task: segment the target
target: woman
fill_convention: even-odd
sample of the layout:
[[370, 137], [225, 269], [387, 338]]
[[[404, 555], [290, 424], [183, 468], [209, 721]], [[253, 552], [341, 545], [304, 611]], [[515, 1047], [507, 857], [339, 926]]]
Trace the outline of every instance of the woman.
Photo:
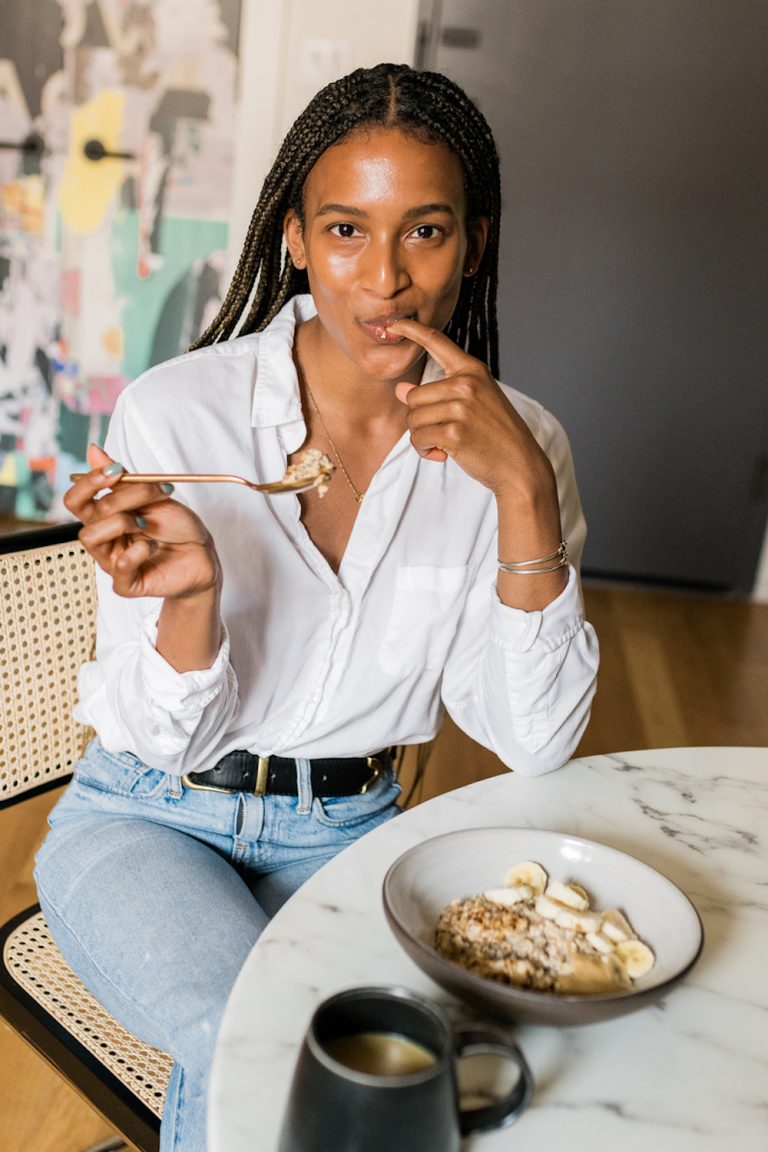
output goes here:
[[[84, 524], [80, 539], [99, 564], [100, 609], [96, 660], [82, 669], [78, 716], [98, 733], [53, 816], [36, 872], [41, 904], [64, 955], [102, 1002], [137, 1035], [173, 1054], [175, 1065], [162, 1127], [162, 1149], [203, 1150], [206, 1082], [218, 1022], [232, 982], [269, 916], [304, 879], [342, 846], [398, 812], [389, 747], [430, 740], [446, 708], [462, 728], [519, 772], [535, 774], [559, 767], [574, 749], [587, 722], [597, 662], [595, 635], [583, 619], [576, 570], [566, 551], [577, 560], [585, 535], [567, 442], [557, 422], [536, 403], [497, 383], [496, 292], [499, 221], [498, 160], [489, 127], [462, 91], [442, 76], [385, 64], [354, 73], [321, 91], [291, 128], [264, 186], [235, 277], [219, 316], [190, 353], [148, 372], [121, 394], [104, 451], [90, 447], [91, 471], [68, 492], [67, 506]], [[327, 452], [338, 466], [327, 495], [265, 497], [236, 486], [120, 485], [120, 472], [228, 472], [271, 481], [309, 447]]]

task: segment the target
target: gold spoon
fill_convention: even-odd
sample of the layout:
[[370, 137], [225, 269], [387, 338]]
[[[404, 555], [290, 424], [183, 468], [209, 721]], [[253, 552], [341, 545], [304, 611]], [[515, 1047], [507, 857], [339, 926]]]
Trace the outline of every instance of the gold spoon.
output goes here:
[[[325, 454], [311, 448], [303, 453], [297, 462], [288, 466], [282, 478], [276, 482], [254, 483], [240, 476], [225, 474], [147, 474], [123, 472], [114, 478], [114, 483], [187, 483], [223, 482], [241, 484], [255, 491], [270, 494], [304, 491], [316, 487], [322, 498], [336, 467]], [[74, 482], [83, 478], [85, 473], [73, 473], [69, 478]]]

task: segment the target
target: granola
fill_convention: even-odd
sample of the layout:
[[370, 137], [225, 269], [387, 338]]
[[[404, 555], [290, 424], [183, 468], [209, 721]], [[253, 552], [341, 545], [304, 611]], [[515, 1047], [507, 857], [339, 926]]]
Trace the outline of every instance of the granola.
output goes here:
[[598, 994], [625, 989], [651, 969], [655, 959], [649, 947], [639, 939], [619, 909], [591, 910], [586, 892], [578, 886], [549, 880], [542, 866], [525, 860], [510, 871], [505, 887], [450, 902], [441, 912], [434, 935], [437, 952], [479, 976], [508, 985], [563, 994]]

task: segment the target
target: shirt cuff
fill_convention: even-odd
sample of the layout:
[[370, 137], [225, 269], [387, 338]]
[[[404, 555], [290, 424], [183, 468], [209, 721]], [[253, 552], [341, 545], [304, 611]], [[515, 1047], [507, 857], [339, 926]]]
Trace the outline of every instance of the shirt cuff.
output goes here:
[[147, 616], [142, 624], [140, 646], [140, 666], [142, 680], [147, 699], [152, 701], [154, 707], [180, 718], [197, 715], [220, 693], [226, 682], [229, 662], [230, 642], [226, 626], [222, 624], [222, 642], [213, 665], [207, 669], [179, 672], [162, 657], [156, 648], [157, 626], [161, 605]]
[[558, 649], [583, 627], [584, 619], [579, 582], [573, 565], [568, 565], [569, 576], [567, 585], [557, 598], [543, 609], [529, 612], [508, 606], [501, 602], [494, 588], [491, 618], [491, 641], [508, 651], [523, 653], [530, 651], [536, 644], [552, 651]]

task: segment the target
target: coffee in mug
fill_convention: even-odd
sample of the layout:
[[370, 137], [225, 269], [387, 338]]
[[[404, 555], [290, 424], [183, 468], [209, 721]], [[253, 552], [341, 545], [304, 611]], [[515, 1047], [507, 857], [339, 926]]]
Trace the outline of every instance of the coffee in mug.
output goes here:
[[[322, 1003], [313, 1014], [299, 1054], [280, 1135], [279, 1152], [409, 1152], [459, 1152], [462, 1135], [511, 1123], [524, 1109], [532, 1096], [532, 1076], [524, 1057], [506, 1034], [487, 1025], [460, 1025], [455, 1029], [439, 1007], [405, 989], [393, 987], [363, 987], [342, 992]], [[501, 1057], [515, 1074], [500, 1098], [478, 1096], [481, 1106], [468, 1109], [460, 1107], [457, 1079], [457, 1060], [483, 1055]]]
[[332, 1038], [326, 1045], [326, 1051], [335, 1059], [350, 1069], [378, 1076], [397, 1076], [420, 1072], [434, 1064], [436, 1060], [434, 1053], [424, 1046], [402, 1035], [391, 1033], [370, 1031]]

